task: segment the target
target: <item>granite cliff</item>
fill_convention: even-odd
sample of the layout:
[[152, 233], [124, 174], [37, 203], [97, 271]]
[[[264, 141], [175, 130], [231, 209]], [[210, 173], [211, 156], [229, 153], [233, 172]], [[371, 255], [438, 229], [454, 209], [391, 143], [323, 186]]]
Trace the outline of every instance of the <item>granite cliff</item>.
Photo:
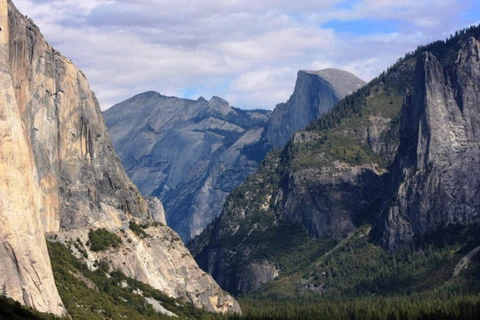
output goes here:
[[165, 205], [168, 223], [186, 241], [197, 235], [214, 219], [221, 213], [225, 199], [230, 192], [252, 174], [270, 149], [282, 147], [295, 131], [301, 129], [327, 111], [341, 98], [363, 86], [364, 82], [348, 72], [333, 69], [319, 71], [299, 71], [294, 92], [288, 102], [277, 105], [273, 112], [262, 110], [243, 110], [231, 107], [225, 100], [214, 96], [210, 101], [200, 98], [196, 101], [162, 96], [155, 92], [145, 92], [116, 105], [103, 113], [115, 147], [129, 176], [143, 194], [159, 197]]
[[[183, 298], [196, 306], [217, 312], [240, 311], [238, 304], [207, 275], [199, 270], [195, 262], [180, 242], [173, 245], [165, 243], [159, 238], [176, 236], [169, 228], [161, 225], [164, 220], [161, 204], [154, 200], [147, 203], [127, 176], [113, 148], [96, 98], [90, 90], [85, 76], [72, 62], [48, 45], [35, 24], [29, 19], [21, 15], [10, 0], [0, 0], [0, 86], [0, 142], [1, 174], [0, 185], [0, 233], [2, 241], [0, 252], [0, 282], [9, 297], [41, 311], [65, 316], [66, 310], [55, 286], [44, 235], [49, 233], [49, 239], [73, 239], [84, 237], [90, 229], [105, 228], [115, 233], [128, 232], [131, 220], [150, 225], [157, 221], [157, 230], [151, 232], [159, 236], [146, 240], [132, 233], [134, 244], [128, 259], [113, 250], [106, 254], [113, 267], [122, 270], [129, 276], [145, 282], [173, 297]], [[161, 259], [170, 260], [169, 264], [160, 263]]]
[[[374, 254], [381, 258], [383, 249], [393, 253], [388, 258], [399, 263], [371, 282], [371, 291], [384, 286], [386, 293], [413, 285], [406, 290], [417, 290], [424, 285], [413, 286], [415, 276], [421, 283], [427, 276], [450, 270], [461, 253], [473, 246], [469, 239], [457, 240], [471, 228], [475, 229], [478, 222], [478, 189], [479, 139], [478, 134], [480, 101], [478, 94], [479, 72], [479, 27], [471, 27], [448, 39], [422, 47], [407, 55], [360, 90], [340, 101], [332, 110], [315, 121], [304, 130], [297, 132], [282, 151], [270, 154], [259, 170], [229, 196], [221, 216], [188, 245], [202, 268], [212, 274], [223, 288], [239, 295], [258, 290], [263, 284], [271, 282], [265, 290], [277, 294], [283, 285], [301, 295], [307, 291], [324, 294], [328, 292], [345, 293], [349, 290], [365, 291], [369, 288], [371, 275], [368, 267], [351, 270], [344, 263], [342, 268], [331, 264], [336, 259], [346, 261], [348, 254], [358, 255], [348, 262], [353, 266], [359, 259], [367, 266], [374, 262], [361, 260]], [[432, 262], [427, 273], [421, 275], [398, 269], [398, 264], [410, 262], [393, 254], [397, 249], [424, 244], [424, 239], [442, 239], [441, 243], [455, 243], [460, 248], [442, 262]], [[450, 280], [446, 277], [436, 277], [435, 282]], [[451, 229], [463, 230], [452, 236]], [[357, 271], [356, 279], [346, 276]], [[441, 244], [436, 250], [443, 252]]]
[[275, 148], [283, 148], [285, 144], [289, 141], [293, 133], [303, 129], [310, 123], [331, 109], [339, 100], [364, 86], [365, 82], [348, 72], [342, 70], [330, 68], [318, 71], [310, 71], [302, 70], [298, 72], [295, 88], [293, 93], [287, 102], [277, 105], [274, 110], [269, 125], [267, 129], [266, 138], [269, 144]]
[[415, 71], [415, 86], [412, 94], [408, 96], [404, 103], [401, 123], [399, 152], [392, 170], [393, 199], [386, 210], [383, 219], [378, 228], [382, 233], [382, 245], [391, 250], [401, 244], [453, 225], [471, 225], [479, 222], [480, 199], [478, 198], [480, 175], [480, 95], [479, 91], [480, 77], [480, 43], [477, 31], [460, 43], [451, 61], [445, 54], [427, 51], [418, 58]]

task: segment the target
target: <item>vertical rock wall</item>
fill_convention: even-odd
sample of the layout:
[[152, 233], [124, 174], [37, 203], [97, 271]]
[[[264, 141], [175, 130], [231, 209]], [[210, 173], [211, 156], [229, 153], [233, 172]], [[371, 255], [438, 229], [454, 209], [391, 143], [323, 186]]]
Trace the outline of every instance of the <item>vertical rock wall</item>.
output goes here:
[[[118, 233], [121, 228], [128, 229], [129, 220], [135, 219], [142, 222], [165, 221], [164, 213], [160, 203], [152, 203], [150, 207], [127, 176], [113, 148], [96, 98], [90, 90], [85, 75], [69, 60], [49, 46], [34, 23], [19, 13], [10, 0], [0, 0], [0, 208], [0, 286], [4, 284], [9, 297], [42, 311], [62, 315], [66, 312], [55, 286], [45, 240], [45, 232], [56, 233], [63, 237], [76, 239], [77, 234], [86, 236], [89, 229], [102, 227]], [[179, 297], [200, 307], [219, 312], [240, 311], [238, 303], [220, 289], [213, 279], [200, 270], [181, 242], [173, 247], [159, 236], [143, 250], [143, 242], [139, 240], [133, 255], [128, 258], [130, 265], [121, 269], [130, 276], [145, 282], [173, 297]], [[125, 258], [120, 251], [110, 251], [107, 259], [118, 262]], [[172, 257], [176, 263], [167, 266], [162, 263], [165, 257]], [[160, 233], [173, 233], [168, 227], [159, 226]], [[189, 282], [181, 282], [185, 277]]]
[[38, 172], [35, 166], [28, 129], [22, 121], [22, 109], [16, 99], [11, 70], [8, 61], [9, 42], [8, 5], [7, 0], [0, 0], [0, 152], [0, 284], [7, 291], [7, 296], [44, 312], [51, 312], [57, 315], [63, 315], [65, 310], [55, 285], [45, 241], [43, 225], [41, 221], [42, 208], [42, 194], [37, 183]]
[[477, 195], [480, 191], [480, 84], [480, 42], [472, 36], [463, 45], [456, 55], [456, 61], [450, 64], [440, 60], [433, 53], [427, 52], [418, 58], [415, 77], [416, 82], [413, 94], [406, 100], [402, 119], [400, 147], [392, 177], [392, 184], [397, 186], [391, 206], [386, 211], [382, 226], [383, 232], [382, 244], [389, 249], [393, 249], [401, 243], [410, 241], [414, 236], [421, 237], [436, 230], [453, 225], [467, 225], [480, 221], [480, 199]]
[[336, 103], [346, 95], [354, 92], [366, 84], [365, 82], [348, 72], [337, 69], [325, 69], [318, 71], [308, 71], [300, 70], [298, 74], [293, 94], [287, 102], [277, 105], [273, 113], [267, 130], [266, 137], [267, 141], [275, 148], [282, 148], [290, 139], [295, 132], [303, 129], [309, 124], [331, 109]]

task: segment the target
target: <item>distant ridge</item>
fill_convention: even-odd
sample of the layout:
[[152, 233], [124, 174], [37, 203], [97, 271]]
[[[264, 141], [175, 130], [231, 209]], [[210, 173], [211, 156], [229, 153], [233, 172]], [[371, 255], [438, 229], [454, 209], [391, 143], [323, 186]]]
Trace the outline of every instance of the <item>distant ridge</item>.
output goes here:
[[224, 201], [228, 194], [254, 172], [269, 150], [283, 146], [295, 131], [304, 127], [328, 110], [345, 94], [361, 87], [365, 83], [348, 72], [335, 69], [328, 69], [314, 72], [299, 71], [295, 90], [288, 102], [277, 106], [273, 112], [264, 110], [243, 110], [232, 107], [224, 99], [214, 96], [208, 101], [201, 97], [196, 100], [167, 97], [155, 92], [145, 92], [116, 105], [103, 113], [114, 145], [129, 175], [144, 195], [160, 197], [165, 205], [168, 224], [178, 232], [186, 242], [197, 235], [221, 213]]

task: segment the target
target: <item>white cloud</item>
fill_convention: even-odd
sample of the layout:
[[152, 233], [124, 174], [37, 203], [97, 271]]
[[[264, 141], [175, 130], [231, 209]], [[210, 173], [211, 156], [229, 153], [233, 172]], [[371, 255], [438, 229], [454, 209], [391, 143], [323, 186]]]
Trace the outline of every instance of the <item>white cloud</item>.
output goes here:
[[233, 105], [249, 105], [252, 109], [266, 105], [273, 107], [277, 104], [286, 100], [292, 92], [294, 87], [295, 76], [297, 71], [289, 68], [280, 68], [278, 69], [262, 69], [242, 74], [233, 81], [230, 86], [231, 93], [227, 94], [226, 98]]
[[[287, 100], [293, 89], [297, 71], [301, 69], [343, 68], [366, 80], [371, 79], [394, 62], [403, 54], [421, 44], [444, 37], [456, 29], [477, 21], [480, 17], [470, 17], [467, 22], [464, 13], [476, 5], [473, 0], [450, 0], [442, 1], [420, 0], [364, 0], [352, 2], [341, 0], [314, 0], [302, 1], [280, 0], [94, 0], [14, 0], [18, 8], [37, 23], [49, 42], [81, 68], [86, 73], [92, 88], [96, 93], [103, 109], [145, 90], [155, 90], [167, 95], [197, 94], [207, 97], [217, 95], [225, 98], [237, 107], [248, 108], [256, 107], [273, 108], [276, 104]], [[325, 23], [339, 21], [344, 23], [364, 19], [379, 24], [393, 22], [395, 31], [373, 33], [362, 31], [339, 32], [333, 27], [324, 27]]]

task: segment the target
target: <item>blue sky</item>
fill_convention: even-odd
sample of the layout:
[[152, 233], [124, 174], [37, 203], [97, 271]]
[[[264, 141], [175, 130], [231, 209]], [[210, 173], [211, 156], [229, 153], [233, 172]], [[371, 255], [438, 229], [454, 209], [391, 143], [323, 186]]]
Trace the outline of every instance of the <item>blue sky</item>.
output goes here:
[[399, 26], [400, 22], [389, 20], [388, 21], [369, 19], [362, 19], [360, 20], [346, 21], [332, 20], [321, 26], [321, 27], [334, 29], [336, 33], [347, 33], [360, 35], [377, 34], [384, 34], [395, 33]]
[[36, 22], [49, 42], [85, 72], [103, 110], [142, 91], [155, 90], [162, 94], [197, 99], [200, 95], [208, 99], [215, 95], [226, 99], [231, 105], [242, 108], [274, 108], [276, 104], [287, 100], [294, 87], [297, 71], [302, 69], [317, 70], [332, 67], [348, 70], [367, 82], [416, 46], [446, 37], [457, 30], [480, 22], [480, 9], [476, 0], [358, 0], [354, 1], [332, 0], [309, 0], [301, 1], [279, 0], [59, 0], [13, 0], [17, 7]]

